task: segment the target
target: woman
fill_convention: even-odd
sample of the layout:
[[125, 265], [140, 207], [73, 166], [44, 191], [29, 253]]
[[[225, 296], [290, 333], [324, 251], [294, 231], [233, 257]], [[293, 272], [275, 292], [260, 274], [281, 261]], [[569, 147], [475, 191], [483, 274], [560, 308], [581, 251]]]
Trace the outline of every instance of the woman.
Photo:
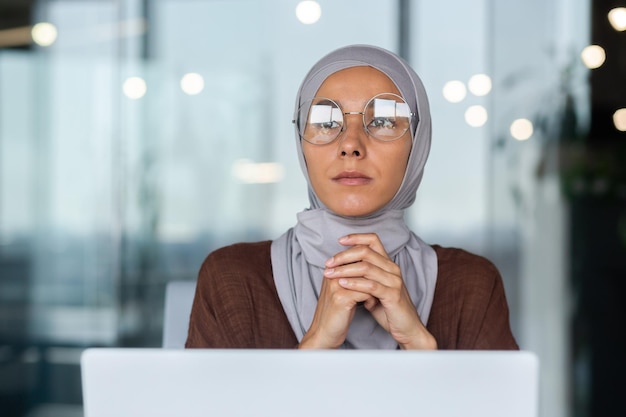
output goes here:
[[339, 49], [322, 58], [307, 74], [298, 92], [295, 117], [297, 149], [301, 167], [309, 186], [310, 209], [298, 214], [298, 223], [275, 241], [242, 243], [219, 249], [208, 256], [201, 268], [190, 320], [187, 347], [245, 348], [508, 349], [518, 349], [508, 323], [508, 309], [499, 272], [488, 260], [461, 250], [428, 245], [407, 228], [403, 211], [413, 203], [430, 147], [431, 129], [427, 96], [419, 78], [406, 62], [391, 52], [373, 46], [355, 45]]

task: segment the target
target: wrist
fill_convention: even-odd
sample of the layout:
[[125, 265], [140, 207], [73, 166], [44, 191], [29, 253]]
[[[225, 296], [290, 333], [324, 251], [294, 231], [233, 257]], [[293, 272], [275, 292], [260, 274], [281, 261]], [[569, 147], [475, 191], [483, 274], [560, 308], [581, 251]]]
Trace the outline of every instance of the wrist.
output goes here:
[[309, 331], [303, 337], [303, 338], [298, 346], [298, 349], [335, 349], [337, 348], [342, 344], [336, 345], [329, 343], [317, 333]]
[[308, 332], [303, 337], [298, 347], [298, 349], [321, 349], [322, 347], [316, 340], [316, 338]]
[[437, 340], [430, 333], [426, 331], [425, 334], [420, 335], [410, 340], [405, 343], [399, 343], [400, 348], [404, 350], [438, 350]]

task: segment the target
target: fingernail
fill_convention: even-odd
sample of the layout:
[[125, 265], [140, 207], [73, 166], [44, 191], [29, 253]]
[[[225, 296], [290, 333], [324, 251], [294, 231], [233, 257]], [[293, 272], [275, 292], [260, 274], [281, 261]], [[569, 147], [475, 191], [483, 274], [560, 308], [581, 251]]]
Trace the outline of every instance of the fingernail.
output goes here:
[[324, 271], [324, 275], [329, 276], [333, 275], [334, 274], [334, 270], [333, 268], [329, 268]]
[[339, 237], [339, 242], [341, 243], [345, 242], [349, 240], [349, 237], [348, 236], [344, 236], [340, 238]]
[[332, 257], [328, 259], [325, 263], [326, 266], [330, 266], [331, 265], [334, 263], [334, 257]]
[[348, 281], [347, 279], [340, 279], [339, 278], [338, 283], [343, 286], [346, 285], [347, 285]]

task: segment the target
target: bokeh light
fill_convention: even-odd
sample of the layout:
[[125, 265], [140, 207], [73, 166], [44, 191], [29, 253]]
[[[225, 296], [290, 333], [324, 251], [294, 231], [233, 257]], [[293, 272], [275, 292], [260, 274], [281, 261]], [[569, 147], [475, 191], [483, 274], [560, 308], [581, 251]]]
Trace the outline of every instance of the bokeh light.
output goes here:
[[467, 124], [473, 127], [481, 127], [487, 122], [488, 118], [488, 112], [483, 106], [479, 105], [473, 105], [468, 108], [465, 113], [465, 120]]
[[313, 24], [317, 22], [321, 16], [321, 7], [318, 2], [314, 1], [310, 1], [301, 1], [296, 7], [296, 16], [301, 23], [306, 24]]
[[251, 184], [275, 183], [281, 181], [284, 176], [284, 167], [279, 163], [256, 163], [248, 159], [240, 159], [235, 161], [232, 167], [231, 172], [234, 178], [241, 182]]
[[533, 125], [531, 121], [525, 118], [521, 118], [513, 121], [510, 127], [510, 132], [513, 138], [521, 141], [529, 139], [532, 135], [534, 131]]
[[626, 108], [622, 108], [618, 110], [613, 114], [613, 121], [615, 126], [617, 130], [624, 132], [626, 132]]
[[452, 103], [457, 103], [462, 101], [466, 96], [467, 91], [464, 83], [458, 80], [454, 80], [446, 83], [443, 88], [443, 95], [445, 99]]
[[34, 25], [31, 30], [31, 35], [34, 42], [42, 47], [46, 47], [52, 45], [56, 41], [58, 34], [57, 28], [53, 24], [46, 22], [42, 22]]
[[492, 83], [491, 79], [488, 75], [484, 74], [476, 74], [472, 76], [468, 82], [468, 87], [470, 91], [473, 94], [477, 96], [484, 96], [490, 93], [492, 87]]
[[581, 58], [585, 66], [591, 69], [596, 69], [603, 65], [606, 59], [606, 55], [605, 51], [601, 46], [597, 45], [590, 45], [585, 47], [581, 53]]
[[626, 30], [626, 8], [622, 7], [618, 7], [620, 8], [615, 8], [609, 11], [608, 16], [609, 21], [612, 27], [616, 30], [621, 32]]
[[196, 95], [200, 93], [204, 88], [204, 78], [200, 74], [196, 73], [186, 73], [181, 79], [180, 84], [181, 88], [186, 94], [191, 95]]
[[123, 92], [128, 98], [133, 99], [137, 99], [141, 98], [146, 94], [147, 88], [146, 82], [142, 78], [138, 77], [128, 77], [123, 84]]

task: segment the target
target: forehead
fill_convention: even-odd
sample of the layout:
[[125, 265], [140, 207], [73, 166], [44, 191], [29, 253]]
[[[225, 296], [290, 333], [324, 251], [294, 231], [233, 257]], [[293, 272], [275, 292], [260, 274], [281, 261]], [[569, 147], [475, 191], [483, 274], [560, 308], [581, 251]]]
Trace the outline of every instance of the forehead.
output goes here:
[[360, 66], [343, 69], [332, 74], [325, 79], [318, 90], [316, 95], [336, 99], [343, 101], [368, 99], [377, 94], [388, 92], [401, 95], [394, 82], [386, 75], [382, 72], [372, 67], [366, 66]]

